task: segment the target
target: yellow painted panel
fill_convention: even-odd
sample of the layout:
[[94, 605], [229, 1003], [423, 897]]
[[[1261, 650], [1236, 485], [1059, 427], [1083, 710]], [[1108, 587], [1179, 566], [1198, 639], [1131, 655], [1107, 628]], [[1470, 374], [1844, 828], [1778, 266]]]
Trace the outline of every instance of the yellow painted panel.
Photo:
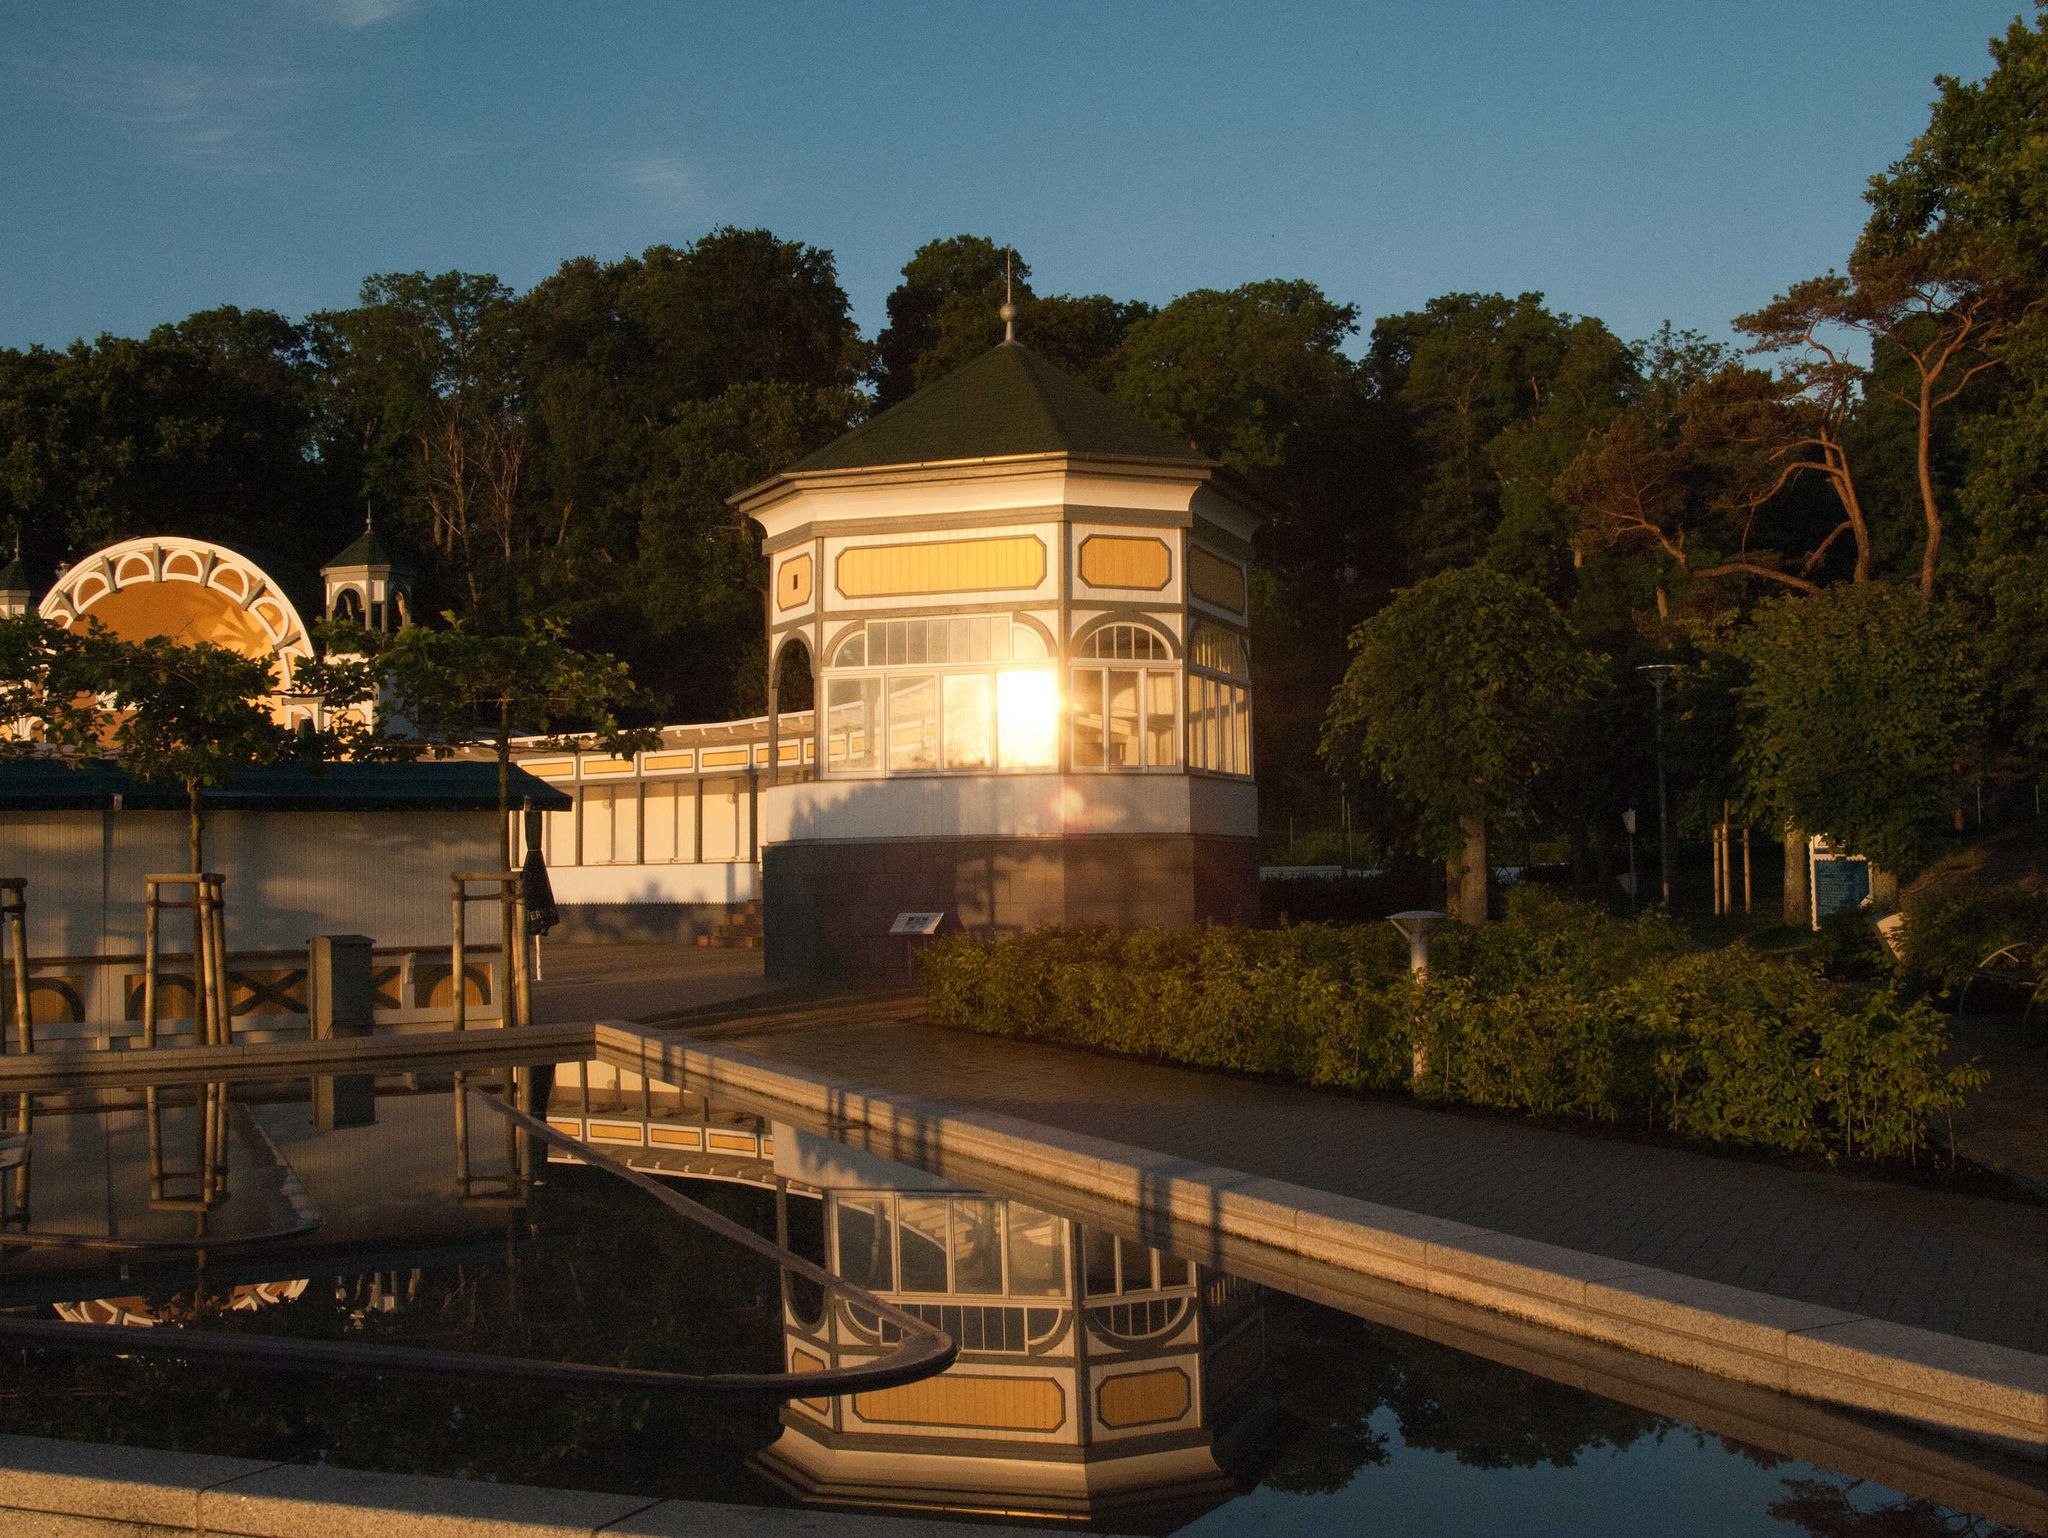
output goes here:
[[693, 1127], [679, 1128], [652, 1125], [649, 1129], [649, 1140], [656, 1145], [702, 1150], [702, 1139], [699, 1130]]
[[641, 1125], [636, 1123], [607, 1123], [593, 1120], [590, 1124], [589, 1140], [595, 1142], [624, 1142], [639, 1145], [643, 1140]]
[[713, 1130], [708, 1133], [708, 1145], [711, 1150], [755, 1153], [759, 1147], [753, 1135]]
[[635, 766], [631, 758], [599, 757], [584, 757], [581, 762], [581, 771], [584, 778], [616, 776], [629, 776], [634, 773]]
[[582, 1124], [579, 1118], [549, 1117], [547, 1121], [550, 1127], [567, 1135], [580, 1137], [582, 1133]]
[[702, 767], [743, 766], [749, 762], [749, 750], [743, 746], [734, 748], [708, 749], [701, 754]]
[[839, 555], [835, 572], [839, 592], [846, 597], [914, 596], [1038, 587], [1046, 575], [1046, 552], [1042, 539], [1029, 535], [909, 544], [867, 546], [846, 550]]
[[789, 609], [808, 603], [812, 597], [814, 581], [813, 562], [811, 555], [807, 553], [793, 556], [783, 561], [777, 568], [776, 589], [777, 608]]
[[1107, 1427], [1118, 1429], [1177, 1421], [1186, 1414], [1191, 1402], [1191, 1384], [1187, 1374], [1179, 1368], [1166, 1368], [1112, 1377], [1101, 1383], [1097, 1392], [1099, 1420]]
[[543, 760], [519, 760], [519, 767], [537, 776], [545, 778], [571, 778], [574, 774], [576, 762], [572, 759], [547, 759]]
[[650, 771], [687, 770], [695, 768], [695, 754], [693, 750], [674, 750], [646, 754], [643, 761], [644, 768]]
[[1079, 554], [1079, 569], [1083, 580], [1093, 586], [1158, 590], [1166, 587], [1170, 574], [1170, 551], [1165, 542], [1156, 538], [1092, 535], [1083, 540]]
[[1245, 575], [1242, 567], [1201, 547], [1190, 545], [1188, 562], [1189, 582], [1193, 595], [1203, 601], [1235, 613], [1245, 613], [1246, 603]]
[[943, 1429], [972, 1429], [1046, 1433], [1057, 1430], [1065, 1420], [1064, 1391], [1053, 1379], [1003, 1375], [980, 1375], [949, 1372], [917, 1383], [854, 1395], [854, 1410], [861, 1419], [876, 1424], [912, 1425]]
[[[812, 1373], [824, 1371], [827, 1365], [825, 1361], [815, 1354], [793, 1345], [790, 1350], [790, 1369], [795, 1372]], [[797, 1402], [821, 1418], [828, 1417], [830, 1408], [829, 1400], [818, 1398], [808, 1398]]]

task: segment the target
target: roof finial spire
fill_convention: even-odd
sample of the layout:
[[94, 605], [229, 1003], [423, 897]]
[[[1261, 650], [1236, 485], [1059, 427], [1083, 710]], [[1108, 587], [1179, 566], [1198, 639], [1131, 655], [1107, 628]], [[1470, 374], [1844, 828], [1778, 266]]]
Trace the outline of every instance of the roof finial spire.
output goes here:
[[1014, 327], [1017, 310], [1013, 300], [1012, 281], [1013, 249], [1005, 247], [1005, 300], [998, 313], [1004, 324], [1004, 343], [1009, 344], [1016, 342]]
[[373, 527], [372, 503], [370, 498], [365, 497], [365, 532], [371, 531]]

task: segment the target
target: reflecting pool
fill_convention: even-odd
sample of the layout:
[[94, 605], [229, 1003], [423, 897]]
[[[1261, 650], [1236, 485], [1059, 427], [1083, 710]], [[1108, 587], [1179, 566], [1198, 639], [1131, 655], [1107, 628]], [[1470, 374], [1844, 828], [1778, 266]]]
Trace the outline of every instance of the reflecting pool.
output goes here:
[[[974, 1187], [867, 1151], [852, 1127], [811, 1125], [595, 1061], [480, 1073], [55, 1090], [3, 1108], [18, 1158], [0, 1177], [0, 1432], [682, 1498], [1024, 1520], [1124, 1533], [1396, 1533], [2001, 1534], [2024, 1529], [1971, 1509], [1969, 1479], [1921, 1477], [1933, 1465], [1969, 1471], [1976, 1453], [1950, 1446], [1883, 1468], [1833, 1469], [1654, 1406], [1654, 1396], [1608, 1397], [1513, 1364], [1512, 1352], [1459, 1349], [1246, 1276], [1108, 1212], [1080, 1212], [998, 1175]], [[936, 1332], [958, 1344], [944, 1372], [843, 1393], [708, 1398], [654, 1386], [544, 1382], [544, 1363], [680, 1375], [854, 1372]], [[783, 1264], [689, 1220], [599, 1163], [635, 1170], [809, 1262]], [[527, 1364], [517, 1372], [403, 1372], [369, 1348]], [[8, 1325], [101, 1326], [89, 1348], [6, 1332]], [[265, 1360], [232, 1359], [220, 1342], [264, 1341]], [[1985, 1462], [1986, 1489], [2035, 1476]]]

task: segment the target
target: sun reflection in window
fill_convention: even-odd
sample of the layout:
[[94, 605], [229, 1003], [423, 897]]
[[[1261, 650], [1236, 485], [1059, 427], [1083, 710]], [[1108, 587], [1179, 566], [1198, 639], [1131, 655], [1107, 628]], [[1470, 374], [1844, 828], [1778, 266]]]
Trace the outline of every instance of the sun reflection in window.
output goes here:
[[1002, 670], [996, 675], [997, 731], [1001, 763], [1007, 767], [1050, 768], [1057, 762], [1060, 703], [1055, 676], [1051, 669]]

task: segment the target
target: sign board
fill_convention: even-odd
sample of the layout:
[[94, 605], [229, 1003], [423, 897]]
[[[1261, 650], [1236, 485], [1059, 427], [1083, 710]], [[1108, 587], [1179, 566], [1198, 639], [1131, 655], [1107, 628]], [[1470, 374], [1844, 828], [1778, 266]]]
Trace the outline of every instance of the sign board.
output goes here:
[[1845, 854], [1834, 849], [1823, 836], [1815, 835], [1810, 841], [1809, 851], [1812, 927], [1817, 931], [1825, 919], [1833, 913], [1866, 906], [1871, 895], [1869, 862], [1866, 857]]
[[890, 935], [914, 935], [927, 936], [936, 935], [945, 916], [943, 911], [933, 912], [902, 912], [897, 915], [889, 931]]

